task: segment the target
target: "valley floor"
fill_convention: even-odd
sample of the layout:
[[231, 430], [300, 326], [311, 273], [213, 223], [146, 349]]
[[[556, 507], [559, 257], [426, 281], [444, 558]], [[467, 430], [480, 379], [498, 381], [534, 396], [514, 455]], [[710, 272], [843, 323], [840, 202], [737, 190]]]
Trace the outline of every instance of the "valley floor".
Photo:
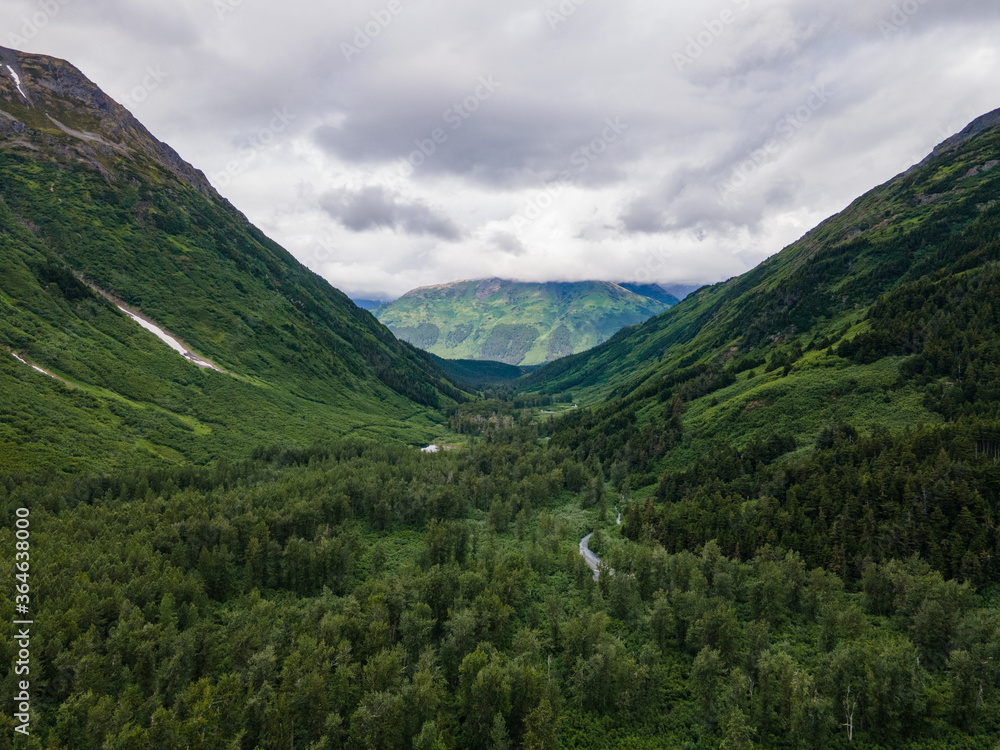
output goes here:
[[[860, 587], [804, 563], [799, 554], [766, 548], [743, 560], [725, 556], [714, 541], [672, 553], [650, 538], [623, 538], [653, 487], [630, 494], [557, 445], [539, 446], [543, 421], [507, 422], [502, 408], [469, 434], [479, 402], [452, 424], [467, 442], [462, 450], [425, 454], [414, 448], [350, 441], [303, 450], [263, 449], [250, 461], [204, 469], [141, 470], [112, 477], [79, 477], [36, 484], [0, 482], [0, 508], [30, 507], [38, 554], [31, 571], [37, 586], [37, 680], [49, 688], [39, 694], [35, 732], [44, 747], [260, 747], [365, 748], [718, 748], [962, 748], [995, 750], [997, 676], [980, 669], [1000, 652], [1000, 609], [965, 584], [945, 580], [916, 559], [874, 565]], [[857, 696], [855, 742], [849, 742], [841, 725], [845, 695]], [[0, 534], [0, 544], [11, 544], [9, 523]], [[0, 730], [9, 736], [10, 718], [0, 717]]]

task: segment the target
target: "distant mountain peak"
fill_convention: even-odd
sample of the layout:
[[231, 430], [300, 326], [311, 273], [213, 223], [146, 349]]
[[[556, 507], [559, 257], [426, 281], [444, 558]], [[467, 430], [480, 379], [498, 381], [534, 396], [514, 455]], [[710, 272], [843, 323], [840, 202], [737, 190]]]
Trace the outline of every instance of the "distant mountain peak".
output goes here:
[[418, 288], [375, 311], [376, 316], [398, 336], [418, 347], [444, 358], [503, 362], [510, 365], [531, 366], [582, 351], [608, 339], [624, 327], [642, 322], [669, 309], [676, 301], [660, 289], [658, 294], [636, 293], [619, 284], [607, 281], [554, 282], [522, 282], [493, 277]]

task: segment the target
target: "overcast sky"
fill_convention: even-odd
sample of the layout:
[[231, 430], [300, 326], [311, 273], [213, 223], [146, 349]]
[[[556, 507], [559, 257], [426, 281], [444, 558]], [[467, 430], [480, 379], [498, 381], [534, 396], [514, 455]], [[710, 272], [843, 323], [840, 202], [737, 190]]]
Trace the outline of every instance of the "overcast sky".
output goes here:
[[1000, 107], [1000, 4], [992, 0], [688, 0], [509, 0], [477, 3], [454, 0], [36, 0], [2, 0], [6, 46], [67, 58], [197, 167], [258, 226], [336, 286], [353, 295], [386, 298], [423, 285], [491, 276], [537, 281], [596, 279], [672, 283], [713, 282], [747, 271], [868, 190], [918, 162], [937, 144], [979, 115]]

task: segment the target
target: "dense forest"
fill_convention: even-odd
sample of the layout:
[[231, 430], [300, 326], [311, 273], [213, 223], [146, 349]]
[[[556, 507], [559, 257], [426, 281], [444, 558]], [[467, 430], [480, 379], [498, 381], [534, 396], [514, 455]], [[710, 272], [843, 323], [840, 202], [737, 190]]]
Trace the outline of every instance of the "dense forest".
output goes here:
[[[33, 533], [35, 725], [26, 747], [121, 748], [669, 748], [967, 747], [994, 750], [1000, 723], [1000, 605], [995, 587], [995, 528], [989, 515], [998, 485], [988, 481], [996, 447], [965, 457], [955, 433], [918, 433], [905, 438], [858, 437], [845, 428], [831, 430], [811, 464], [780, 470], [781, 446], [760, 446], [743, 456], [714, 455], [645, 498], [630, 495], [628, 473], [550, 441], [555, 424], [509, 402], [481, 401], [456, 408], [451, 424], [470, 441], [463, 450], [429, 455], [404, 447], [347, 440], [304, 449], [260, 449], [249, 460], [199, 468], [129, 470], [112, 476], [53, 477], [0, 484], [4, 547], [10, 549], [15, 508], [30, 507]], [[744, 512], [747, 523], [734, 523], [725, 499], [762, 482], [785, 493]], [[936, 508], [909, 543], [894, 514], [913, 513], [928, 489]], [[592, 546], [605, 558], [597, 581], [576, 550], [581, 535], [596, 530]], [[903, 500], [875, 508], [847, 482], [872, 490], [882, 480]], [[812, 516], [806, 492], [825, 498], [828, 527]], [[919, 478], [911, 489], [899, 476], [899, 461], [910, 461]], [[12, 663], [14, 643], [3, 633], [0, 660]], [[10, 743], [12, 718], [3, 715], [0, 743]], [[925, 555], [920, 543], [943, 543], [940, 555]], [[625, 510], [622, 527], [615, 526], [614, 506]], [[848, 512], [855, 526], [837, 526]]]

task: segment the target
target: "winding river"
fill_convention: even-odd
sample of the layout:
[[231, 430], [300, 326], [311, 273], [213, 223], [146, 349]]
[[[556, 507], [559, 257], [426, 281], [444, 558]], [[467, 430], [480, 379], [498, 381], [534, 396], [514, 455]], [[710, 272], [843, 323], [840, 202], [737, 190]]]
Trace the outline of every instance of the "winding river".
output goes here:
[[[589, 533], [580, 540], [579, 547], [579, 552], [584, 559], [587, 565], [593, 571], [593, 575], [595, 582], [599, 577], [599, 567], [601, 560], [595, 553], [590, 550], [589, 543], [594, 533]], [[621, 526], [621, 514], [616, 505], [615, 509], [617, 516], [616, 523]]]

